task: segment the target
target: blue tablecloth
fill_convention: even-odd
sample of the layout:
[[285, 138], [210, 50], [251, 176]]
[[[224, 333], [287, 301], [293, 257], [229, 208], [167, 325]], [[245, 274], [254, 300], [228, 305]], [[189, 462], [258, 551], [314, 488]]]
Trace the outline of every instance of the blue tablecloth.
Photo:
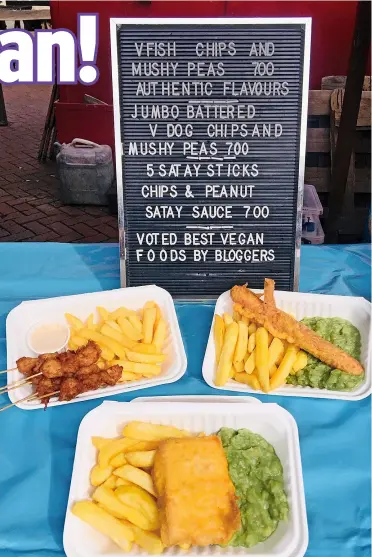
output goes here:
[[[310, 539], [306, 557], [370, 557], [371, 411], [370, 397], [359, 402], [276, 397], [275, 401], [292, 413], [299, 427]], [[78, 427], [84, 415], [103, 401], [99, 400], [29, 412], [13, 408], [0, 414], [0, 557], [63, 557], [62, 534]], [[5, 244], [0, 244], [0, 369], [6, 368], [5, 320], [8, 312], [23, 300], [87, 292], [119, 287], [118, 248], [112, 245], [22, 244]], [[370, 297], [371, 272], [370, 245], [352, 246], [304, 246], [302, 250], [300, 287], [302, 291]], [[201, 366], [213, 313], [213, 303], [192, 305], [183, 303], [176, 306], [188, 358], [187, 374], [177, 383], [117, 396], [116, 400], [127, 401], [139, 395], [216, 394], [202, 381]], [[4, 394], [0, 399], [1, 406], [9, 401]], [[270, 397], [261, 396], [264, 402]]]

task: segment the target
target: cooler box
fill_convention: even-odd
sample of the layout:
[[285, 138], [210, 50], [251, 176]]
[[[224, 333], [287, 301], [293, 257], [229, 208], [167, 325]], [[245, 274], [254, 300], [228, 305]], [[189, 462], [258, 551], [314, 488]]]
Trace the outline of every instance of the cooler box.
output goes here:
[[114, 170], [111, 147], [107, 145], [101, 145], [87, 140], [75, 138], [71, 143], [61, 145], [59, 152], [56, 157], [60, 184], [61, 197], [64, 203], [68, 204], [99, 205], [108, 205], [107, 193], [113, 183], [114, 177]]
[[315, 187], [312, 185], [305, 184], [304, 187], [303, 212], [302, 217], [302, 238], [306, 243], [317, 244], [324, 244], [324, 232], [321, 225], [319, 217], [323, 214], [323, 208]]

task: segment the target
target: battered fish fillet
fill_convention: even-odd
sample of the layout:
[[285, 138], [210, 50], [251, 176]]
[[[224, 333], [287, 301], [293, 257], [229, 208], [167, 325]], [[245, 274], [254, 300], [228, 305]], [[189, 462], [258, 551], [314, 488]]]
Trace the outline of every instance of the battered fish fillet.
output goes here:
[[240, 513], [237, 503], [234, 486], [228, 474], [228, 464], [220, 440], [216, 435], [200, 438], [169, 439], [161, 442], [156, 453], [152, 474], [158, 495], [161, 523], [161, 540], [167, 546], [186, 544], [204, 546], [216, 544], [226, 544], [240, 527]]
[[[336, 346], [321, 337], [304, 325], [298, 322], [288, 314], [276, 308], [274, 303], [266, 303], [260, 300], [254, 293], [244, 286], [234, 286], [231, 291], [231, 295], [232, 299], [235, 303], [234, 310], [248, 317], [267, 329], [273, 336], [283, 339], [298, 346], [323, 362], [332, 367], [357, 376], [362, 374], [364, 370], [362, 365], [358, 361]], [[270, 290], [274, 283], [270, 281], [271, 284], [267, 286]]]

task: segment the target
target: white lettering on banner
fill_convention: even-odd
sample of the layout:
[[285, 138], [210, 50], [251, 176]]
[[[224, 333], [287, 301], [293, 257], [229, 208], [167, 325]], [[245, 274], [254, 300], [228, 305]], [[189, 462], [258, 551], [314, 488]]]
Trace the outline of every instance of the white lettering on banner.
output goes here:
[[233, 104], [199, 104], [201, 105], [188, 104], [186, 108], [186, 117], [189, 119], [197, 119], [228, 120], [243, 119], [241, 120], [253, 119], [255, 115], [255, 107], [251, 104], [241, 104], [237, 105]]
[[200, 62], [187, 62], [187, 75], [191, 77], [222, 77], [225, 73], [223, 62], [219, 62], [216, 64], [212, 63]]
[[249, 56], [258, 56], [260, 57], [265, 56], [269, 57], [273, 56], [275, 50], [274, 43], [270, 41], [264, 43], [260, 42], [259, 41], [257, 45], [256, 42], [252, 42], [251, 48], [249, 52]]
[[152, 137], [155, 137], [156, 135], [157, 130], [158, 126], [158, 124], [149, 124], [149, 126]]
[[209, 138], [225, 138], [229, 137], [233, 138], [239, 136], [243, 138], [248, 136], [248, 124], [208, 124], [206, 132]]
[[196, 219], [200, 219], [204, 218], [209, 219], [229, 219], [233, 218], [232, 211], [232, 206], [221, 206], [210, 205], [206, 206], [192, 206], [192, 217]]
[[266, 75], [269, 76], [273, 76], [274, 72], [274, 65], [271, 61], [269, 62], [260, 62], [256, 61], [251, 63], [254, 68], [254, 76], [261, 76], [261, 77]]
[[[220, 176], [224, 175], [228, 177], [248, 177], [257, 177], [259, 172], [258, 171], [258, 165], [255, 163], [252, 164], [246, 163], [241, 164], [237, 163], [229, 163], [225, 165], [217, 163], [215, 164], [207, 164], [207, 176], [209, 177]], [[224, 174], [221, 172], [224, 171]]]
[[151, 263], [158, 262], [167, 262], [165, 261], [174, 262], [185, 262], [187, 258], [185, 249], [169, 249], [171, 250], [161, 249], [158, 253], [152, 249], [147, 250], [141, 249], [136, 249], [136, 258], [137, 262], [143, 262], [143, 261]]
[[143, 185], [141, 189], [141, 193], [142, 197], [147, 198], [161, 198], [169, 196], [171, 198], [176, 198], [178, 194], [176, 185], [169, 186], [164, 184], [165, 185], [150, 184], [152, 185]]
[[180, 112], [178, 105], [142, 105], [134, 104], [133, 109], [133, 114], [131, 114], [131, 118], [136, 119], [149, 119], [158, 120], [171, 119], [178, 120]]
[[128, 155], [132, 156], [136, 156], [140, 155], [144, 156], [153, 155], [170, 155], [171, 157], [175, 143], [161, 142], [130, 142], [128, 149]]
[[184, 235], [184, 242], [186, 246], [199, 246], [212, 245], [215, 234], [214, 232], [202, 233], [197, 233], [199, 232], [194, 233], [186, 232]]
[[256, 234], [251, 233], [247, 234], [248, 233], [235, 233], [237, 232], [229, 233], [222, 233], [221, 231], [220, 235], [223, 245], [256, 245], [258, 244], [263, 245], [264, 237], [264, 233], [254, 233]]
[[275, 260], [275, 254], [273, 249], [265, 250], [267, 249], [254, 249], [252, 250], [248, 249], [244, 250], [240, 249], [234, 250], [236, 249], [215, 249], [215, 261], [221, 263], [254, 263], [271, 262]]
[[159, 83], [157, 81], [153, 81], [151, 82], [139, 82], [137, 86], [136, 96], [155, 96], [156, 94], [156, 87]]
[[231, 56], [235, 56], [236, 52], [235, 43], [231, 41], [228, 43], [221, 41], [219, 42], [208, 42], [204, 43], [202, 42], [198, 42], [195, 49], [195, 52], [198, 57], [214, 57]]
[[[258, 176], [259, 170], [257, 163], [236, 163], [217, 162], [204, 165], [193, 163], [158, 163], [160, 164], [149, 163], [146, 165], [148, 177], [158, 176], [163, 177], [193, 177], [197, 178], [202, 176], [211, 178], [215, 177], [254, 178]], [[133, 146], [131, 150], [131, 154], [140, 154], [139, 149]]]
[[66, 30], [38, 32], [35, 38], [24, 30], [10, 30], [0, 33], [0, 81], [7, 84], [16, 83], [30, 83], [36, 81], [40, 83], [53, 83], [55, 78], [55, 48], [58, 47], [59, 56], [58, 73], [58, 83], [75, 83], [77, 78], [76, 67], [76, 40], [72, 33]]
[[181, 206], [171, 206], [163, 205], [161, 206], [146, 206], [145, 210], [145, 214], [146, 218], [151, 219], [159, 218], [162, 219], [166, 219], [170, 218], [171, 219], [180, 218], [183, 207]]
[[206, 262], [207, 258], [208, 250], [201, 250], [197, 249], [193, 251], [194, 259], [194, 261], [199, 262]]
[[173, 57], [177, 56], [176, 42], [141, 42], [139, 43], [135, 42], [134, 44], [136, 52], [138, 57]]
[[198, 177], [201, 169], [201, 164], [194, 163], [190, 164], [175, 163], [171, 164], [161, 163], [155, 169], [153, 163], [149, 163], [147, 166], [147, 176], [152, 177], [156, 172], [159, 177]]
[[[21, 31], [16, 30], [0, 34], [0, 81], [9, 84], [18, 82], [21, 83], [31, 83], [34, 79], [33, 56], [33, 41], [30, 35]], [[17, 49], [9, 48], [15, 44], [19, 47]], [[13, 62], [16, 67], [12, 68]]]
[[187, 156], [187, 155], [198, 156], [205, 156], [209, 155], [210, 156], [218, 154], [217, 144], [214, 142], [207, 144], [203, 142], [192, 141], [194, 142], [183, 141], [183, 154]]
[[251, 198], [253, 194], [254, 185], [239, 185], [235, 184], [228, 186], [216, 184], [214, 185], [205, 185], [205, 197], [208, 198], [210, 197], [215, 198], [234, 198], [239, 199]]
[[168, 138], [177, 137], [177, 138], [181, 138], [184, 136], [188, 137], [188, 138], [193, 136], [193, 128], [192, 124], [188, 124], [184, 125], [180, 124], [167, 124], [166, 127], [166, 133]]
[[287, 81], [260, 81], [237, 82], [227, 81], [223, 83], [223, 95], [226, 96], [236, 97], [261, 96], [267, 97], [272, 96], [286, 96], [289, 92], [289, 85]]
[[192, 97], [197, 96], [210, 97], [213, 92], [213, 84], [209, 81], [139, 81], [137, 85], [136, 96], [142, 96], [146, 97], [159, 95], [164, 97]]
[[147, 77], [170, 77], [168, 76], [176, 77], [178, 63], [168, 62], [132, 62], [132, 76]]
[[278, 123], [274, 124], [268, 124], [262, 123], [264, 124], [255, 124], [252, 133], [252, 137], [281, 137], [283, 130], [282, 125]]
[[212, 95], [213, 91], [213, 85], [211, 82], [195, 81], [162, 81], [160, 84], [156, 82], [158, 86], [157, 91], [161, 96], [173, 96], [177, 97], [190, 96], [208, 96]]
[[28, 83], [33, 82], [47, 84], [74, 84], [78, 81], [85, 85], [93, 85], [99, 79], [99, 71], [96, 65], [98, 38], [99, 14], [77, 14], [77, 34], [67, 29], [58, 29], [38, 31], [32, 33], [25, 30], [11, 30], [0, 31], [0, 83], [10, 84], [15, 83]]
[[136, 233], [137, 241], [142, 246], [145, 242], [147, 246], [156, 245], [160, 245], [164, 246], [171, 245], [175, 245], [177, 242], [177, 233], [162, 233], [156, 232], [154, 233]]

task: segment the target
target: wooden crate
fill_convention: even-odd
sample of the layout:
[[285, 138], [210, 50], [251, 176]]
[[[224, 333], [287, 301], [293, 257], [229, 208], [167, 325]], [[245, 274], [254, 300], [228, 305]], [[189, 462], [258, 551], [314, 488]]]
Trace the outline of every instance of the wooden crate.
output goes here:
[[[346, 82], [346, 76], [327, 76], [322, 78], [321, 87], [322, 90], [330, 90], [332, 91], [337, 88], [345, 88]], [[371, 76], [365, 76], [363, 86], [363, 91], [371, 91], [371, 83], [372, 81]]]
[[[307, 140], [305, 172], [305, 183], [315, 185], [324, 208], [324, 217], [326, 220], [328, 213], [328, 197], [331, 181], [331, 143], [330, 139], [331, 117], [331, 100], [332, 90], [331, 88], [324, 90], [310, 90], [309, 95]], [[354, 183], [353, 202], [356, 214], [346, 228], [343, 240], [347, 242], [361, 240], [371, 201], [371, 104], [371, 91], [363, 90], [358, 120], [358, 129], [355, 150], [355, 179]], [[337, 124], [341, 113], [340, 110], [333, 110]], [[366, 78], [364, 88], [368, 89], [371, 85], [371, 78]], [[336, 77], [336, 83], [344, 84], [341, 77]], [[330, 87], [329, 81], [321, 84]], [[341, 107], [342, 97], [339, 101]]]

